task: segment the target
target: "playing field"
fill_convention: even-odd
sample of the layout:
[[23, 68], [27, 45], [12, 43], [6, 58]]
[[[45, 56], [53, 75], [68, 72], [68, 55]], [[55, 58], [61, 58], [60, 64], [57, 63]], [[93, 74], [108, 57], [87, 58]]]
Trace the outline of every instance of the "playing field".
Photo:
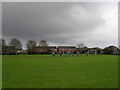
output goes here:
[[50, 55], [41, 56], [35, 55], [19, 55], [17, 56], [3, 56], [2, 63], [3, 75], [2, 77], [3, 81], [2, 86], [3, 84], [3, 88], [117, 88], [118, 86], [118, 56], [103, 55], [93, 56], [94, 55], [88, 56], [85, 55], [81, 56], [74, 56], [64, 57], [56, 56], [54, 57]]

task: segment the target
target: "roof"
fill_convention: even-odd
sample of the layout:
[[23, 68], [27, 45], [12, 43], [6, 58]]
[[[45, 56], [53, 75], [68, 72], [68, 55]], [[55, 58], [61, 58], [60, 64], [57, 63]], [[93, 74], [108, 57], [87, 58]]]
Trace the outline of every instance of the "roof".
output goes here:
[[11, 46], [3, 46], [6, 47], [15, 47], [13, 46], [9, 45]]
[[[47, 46], [47, 48], [56, 48], [56, 46]], [[40, 46], [36, 46], [36, 48], [43, 48]]]
[[58, 46], [58, 48], [76, 48], [76, 46]]
[[56, 46], [48, 46], [48, 48], [56, 48]]

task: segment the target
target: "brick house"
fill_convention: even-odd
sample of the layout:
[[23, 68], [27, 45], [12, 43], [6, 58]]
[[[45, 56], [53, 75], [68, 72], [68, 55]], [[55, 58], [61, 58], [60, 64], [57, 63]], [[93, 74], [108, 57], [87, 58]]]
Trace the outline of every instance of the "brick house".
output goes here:
[[10, 53], [14, 53], [15, 48], [12, 46], [3, 46], [2, 49], [2, 53], [4, 54], [7, 53], [5, 54]]
[[58, 52], [72, 52], [76, 51], [76, 46], [58, 46]]
[[45, 49], [44, 49], [40, 46], [36, 46], [36, 52], [44, 52], [49, 50], [53, 52], [57, 52], [57, 47], [55, 46], [47, 46], [45, 51]]

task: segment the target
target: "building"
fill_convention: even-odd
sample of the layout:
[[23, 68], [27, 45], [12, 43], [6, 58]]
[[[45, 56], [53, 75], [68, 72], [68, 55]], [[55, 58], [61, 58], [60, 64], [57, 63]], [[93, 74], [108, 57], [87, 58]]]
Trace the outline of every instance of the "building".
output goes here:
[[14, 46], [3, 46], [2, 49], [2, 54], [14, 54], [19, 53], [20, 55], [23, 51], [22, 48], [20, 48], [16, 50]]
[[36, 52], [47, 52], [48, 51], [53, 52], [57, 52], [57, 47], [55, 46], [48, 46], [44, 48], [43, 48], [40, 46], [36, 46]]
[[3, 46], [2, 49], [2, 54], [5, 54], [14, 53], [15, 48], [12, 46]]
[[2, 54], [11, 54], [15, 53], [15, 47], [13, 46], [3, 46], [2, 49]]
[[53, 52], [57, 52], [57, 47], [55, 46], [48, 46], [48, 49], [52, 51]]
[[59, 54], [61, 52], [72, 52], [76, 51], [76, 46], [58, 46], [58, 50]]

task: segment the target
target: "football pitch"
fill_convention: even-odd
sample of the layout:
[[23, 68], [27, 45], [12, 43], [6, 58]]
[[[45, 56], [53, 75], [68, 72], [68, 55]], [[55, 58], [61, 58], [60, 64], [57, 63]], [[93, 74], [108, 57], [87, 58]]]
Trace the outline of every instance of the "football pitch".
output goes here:
[[19, 56], [11, 55], [4, 55], [6, 56], [2, 56], [2, 87], [5, 88], [117, 88], [118, 86], [118, 56], [112, 55], [98, 55], [96, 56], [92, 55], [88, 56], [84, 55], [80, 56], [69, 56], [65, 57], [61, 56], [43, 55], [17, 55]]

